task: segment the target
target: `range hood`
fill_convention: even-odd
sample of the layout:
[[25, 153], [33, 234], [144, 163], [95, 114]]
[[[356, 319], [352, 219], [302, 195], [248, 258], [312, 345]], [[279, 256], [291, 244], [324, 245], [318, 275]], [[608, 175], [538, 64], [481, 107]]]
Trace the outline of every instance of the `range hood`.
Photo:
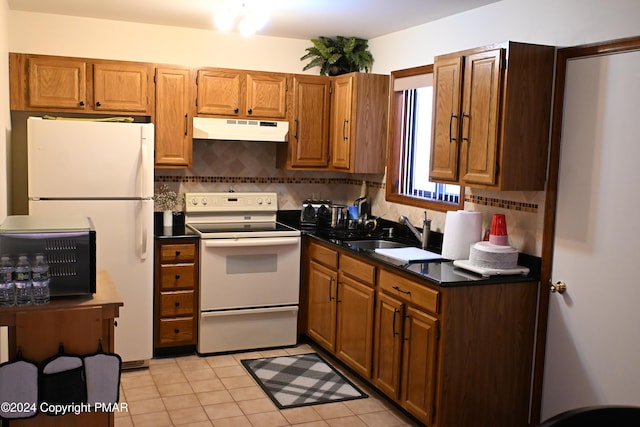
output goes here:
[[193, 117], [193, 139], [222, 140], [249, 141], [287, 142], [288, 138], [289, 123], [286, 121], [269, 121], [263, 120], [241, 119], [207, 118]]

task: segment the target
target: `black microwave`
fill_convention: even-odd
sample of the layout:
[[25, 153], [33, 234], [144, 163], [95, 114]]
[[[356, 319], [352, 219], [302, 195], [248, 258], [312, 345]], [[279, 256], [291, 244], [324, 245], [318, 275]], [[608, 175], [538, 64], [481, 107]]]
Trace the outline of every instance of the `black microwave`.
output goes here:
[[0, 252], [2, 256], [8, 255], [15, 263], [20, 255], [24, 254], [31, 260], [35, 259], [35, 254], [42, 254], [49, 265], [51, 297], [89, 295], [96, 293], [96, 233], [91, 219], [87, 217], [46, 217], [23, 215], [9, 216], [0, 226]]

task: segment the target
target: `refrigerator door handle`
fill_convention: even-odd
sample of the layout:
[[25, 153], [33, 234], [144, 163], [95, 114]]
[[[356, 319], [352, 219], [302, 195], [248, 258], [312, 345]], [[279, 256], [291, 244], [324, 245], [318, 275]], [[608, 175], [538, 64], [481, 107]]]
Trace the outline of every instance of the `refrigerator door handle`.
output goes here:
[[141, 200], [140, 202], [141, 206], [141, 210], [142, 212], [140, 224], [141, 228], [141, 249], [140, 260], [147, 260], [148, 250], [148, 234], [147, 229], [146, 216], [144, 215], [145, 201]]
[[141, 177], [140, 186], [140, 197], [145, 197], [147, 192], [150, 190], [146, 188], [147, 180], [147, 172], [148, 164], [148, 154], [147, 139], [145, 133], [145, 129], [141, 127], [141, 146], [140, 144], [141, 151], [141, 155], [142, 161], [140, 169], [140, 179]]

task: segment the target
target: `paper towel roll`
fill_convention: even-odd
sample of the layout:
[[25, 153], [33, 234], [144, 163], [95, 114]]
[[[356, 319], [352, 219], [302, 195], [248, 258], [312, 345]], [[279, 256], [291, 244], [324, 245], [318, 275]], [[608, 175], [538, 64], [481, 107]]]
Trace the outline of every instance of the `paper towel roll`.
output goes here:
[[454, 260], [465, 260], [469, 259], [470, 249], [471, 245], [482, 239], [482, 213], [460, 210], [458, 211], [449, 211], [446, 215], [442, 251], [443, 258]]

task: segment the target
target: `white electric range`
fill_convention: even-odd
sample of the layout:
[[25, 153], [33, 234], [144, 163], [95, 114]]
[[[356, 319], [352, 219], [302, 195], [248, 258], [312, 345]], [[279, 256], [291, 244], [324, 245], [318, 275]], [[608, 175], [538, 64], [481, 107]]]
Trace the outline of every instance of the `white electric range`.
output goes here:
[[300, 231], [276, 221], [277, 211], [277, 193], [269, 192], [237, 193], [186, 193], [185, 198], [185, 225], [200, 237], [200, 295], [197, 351], [201, 354], [296, 345], [297, 340], [297, 317], [299, 301], [300, 248], [301, 242]]

